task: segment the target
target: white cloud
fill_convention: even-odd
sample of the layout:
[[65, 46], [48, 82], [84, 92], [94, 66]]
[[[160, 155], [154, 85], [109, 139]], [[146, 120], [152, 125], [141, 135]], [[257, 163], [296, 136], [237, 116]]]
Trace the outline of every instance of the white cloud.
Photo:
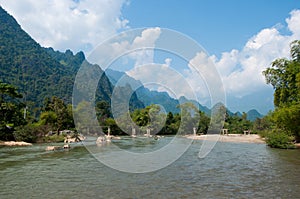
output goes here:
[[269, 67], [272, 61], [281, 57], [289, 57], [289, 46], [290, 42], [296, 39], [299, 39], [300, 33], [300, 10], [295, 10], [290, 13], [290, 17], [286, 19], [287, 27], [291, 33], [290, 35], [284, 35], [279, 32], [278, 25], [273, 27], [264, 29], [250, 39], [245, 45], [243, 49], [239, 51], [235, 49], [229, 52], [224, 52], [219, 60], [215, 55], [211, 57], [213, 60], [222, 77], [227, 94], [236, 96], [237, 97], [241, 97], [267, 87], [262, 71]]
[[[235, 65], [236, 65], [238, 61], [238, 55], [239, 51], [235, 49], [234, 49], [229, 52], [223, 52], [222, 55], [222, 60], [221, 58], [218, 62], [218, 70], [224, 75], [229, 75], [235, 69], [231, 67]], [[217, 57], [213, 55], [211, 57], [214, 62], [217, 62]]]
[[185, 77], [180, 73], [173, 68], [168, 65], [170, 59], [167, 57], [164, 64], [147, 64], [138, 66], [127, 72], [127, 74], [134, 78], [138, 80], [146, 87], [153, 90], [168, 92], [171, 97], [178, 98], [181, 96], [185, 96], [191, 99], [196, 99], [195, 94], [193, 89]]
[[154, 47], [155, 45], [155, 41], [159, 38], [161, 31], [159, 27], [154, 27], [156, 28], [148, 28], [143, 31], [142, 30], [141, 36], [137, 36], [134, 40], [132, 46], [132, 48], [141, 48], [146, 46], [147, 47]]
[[292, 35], [294, 39], [299, 39], [300, 35], [300, 10], [294, 10], [290, 13], [291, 15], [291, 17], [287, 19], [286, 20], [286, 21], [288, 25], [289, 30], [291, 31], [293, 35]]
[[165, 60], [165, 64], [163, 64], [163, 66], [168, 67], [170, 67], [172, 60], [171, 58], [166, 58]]
[[185, 70], [184, 74], [187, 80], [194, 90], [197, 96], [200, 103], [208, 105], [218, 103], [216, 102], [221, 102], [225, 103], [224, 95], [225, 95], [222, 82], [218, 72], [215, 67], [213, 57], [209, 57], [205, 52], [199, 52], [188, 62], [189, 69]]
[[123, 5], [126, 3], [126, 0], [109, 0], [105, 1], [85, 0], [78, 1], [70, 0], [19, 0], [8, 1], [6, 0], [0, 0], [1, 6], [14, 16], [24, 29], [27, 32], [37, 41], [43, 46], [49, 47], [50, 46], [58, 50], [64, 51], [67, 47], [76, 52], [80, 50], [89, 51], [96, 45], [112, 35], [117, 33], [118, 30], [125, 28], [128, 22], [127, 20], [122, 18], [121, 10]]
[[[112, 67], [116, 70], [125, 71], [130, 68], [135, 67], [146, 64], [153, 63], [154, 59], [154, 49], [156, 40], [158, 39], [161, 33], [161, 29], [157, 27], [153, 28], [137, 29], [126, 31], [106, 41], [94, 49], [90, 55], [86, 58], [92, 63], [97, 63], [102, 69], [106, 70], [107, 67]], [[120, 65], [113, 65], [116, 61]], [[120, 59], [122, 63], [119, 63]], [[127, 64], [130, 63], [130, 66]]]
[[[151, 49], [148, 48], [154, 48], [156, 40], [158, 39], [161, 33], [161, 29], [158, 27], [154, 27], [156, 28], [149, 28], [142, 31], [141, 36], [137, 36], [134, 40], [130, 49], [137, 49], [136, 51], [131, 53], [130, 56], [134, 59], [136, 60], [135, 65], [136, 66], [142, 65], [150, 63], [153, 63], [154, 51]], [[143, 48], [147, 47], [146, 48], [146, 49]]]

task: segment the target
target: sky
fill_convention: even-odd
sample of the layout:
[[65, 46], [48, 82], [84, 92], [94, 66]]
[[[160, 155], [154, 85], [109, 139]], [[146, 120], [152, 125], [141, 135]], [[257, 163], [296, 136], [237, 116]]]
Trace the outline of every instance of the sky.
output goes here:
[[[255, 109], [264, 114], [273, 108], [273, 90], [271, 86], [266, 84], [262, 73], [274, 59], [282, 57], [289, 57], [289, 43], [296, 39], [300, 39], [300, 2], [296, 0], [283, 1], [263, 0], [244, 1], [238, 0], [189, 0], [185, 1], [161, 0], [41, 0], [0, 0], [0, 5], [14, 17], [22, 27], [28, 33], [43, 46], [52, 47], [57, 50], [64, 51], [70, 48], [73, 52], [84, 51], [87, 56], [101, 43], [105, 41], [113, 35], [136, 28], [146, 28], [143, 32], [134, 39], [131, 44], [118, 45], [119, 49], [131, 49], [135, 46], [150, 45], [155, 45], [164, 28], [175, 30], [189, 37], [203, 47], [219, 73], [226, 93], [226, 105], [232, 111], [247, 111], [251, 109]], [[134, 67], [146, 61], [150, 62], [158, 61], [152, 52], [132, 54], [133, 68], [129, 73], [134, 77], [144, 73]], [[202, 88], [197, 83], [199, 77], [191, 71], [184, 74], [192, 88]], [[168, 55], [160, 62], [166, 66], [175, 65], [179, 67], [180, 60], [176, 61], [175, 57]], [[193, 62], [194, 58], [186, 62]], [[202, 89], [195, 89], [198, 93]], [[149, 68], [143, 68], [149, 72]], [[204, 104], [207, 102], [198, 100]]]

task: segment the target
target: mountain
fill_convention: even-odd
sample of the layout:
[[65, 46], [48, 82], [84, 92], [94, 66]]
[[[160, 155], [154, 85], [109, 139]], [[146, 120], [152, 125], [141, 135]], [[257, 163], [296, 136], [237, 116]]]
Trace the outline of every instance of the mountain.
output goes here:
[[178, 108], [179, 104], [179, 101], [175, 99], [170, 97], [167, 92], [164, 92], [152, 91], [147, 88], [143, 87], [140, 87], [136, 92], [138, 97], [145, 105], [158, 104], [159, 104], [164, 107], [165, 111], [167, 112], [178, 113], [180, 112], [180, 108]]
[[[50, 56], [44, 48], [43, 48], [29, 36], [26, 32], [22, 30], [20, 26], [13, 17], [0, 7], [0, 81], [6, 82], [17, 86], [24, 97], [29, 101], [41, 103], [41, 99], [45, 97], [49, 94], [58, 96], [65, 99], [69, 95], [69, 89], [65, 89], [66, 82], [70, 81], [70, 70], [64, 70], [64, 66]], [[60, 89], [58, 89], [58, 85], [64, 86]], [[61, 78], [63, 76], [66, 78]]]
[[[243, 114], [242, 113], [238, 111], [239, 112], [233, 113], [229, 113], [232, 115], [235, 115], [239, 117], [242, 117]], [[227, 110], [230, 112], [229, 109]]]
[[261, 90], [254, 91], [254, 92], [248, 95], [246, 95], [242, 97], [236, 97], [232, 95], [228, 95], [227, 98], [227, 106], [231, 111], [236, 112], [238, 111], [243, 112], [247, 112], [250, 110], [255, 109], [260, 113], [264, 115], [266, 115], [269, 111], [274, 110], [273, 97], [272, 98], [274, 91], [272, 87], [268, 87]]
[[[72, 99], [73, 85], [77, 72], [85, 59], [84, 52], [79, 52], [74, 55], [72, 51], [68, 50], [64, 53], [57, 51], [55, 51], [51, 48], [46, 48], [42, 47], [27, 34], [21, 27], [14, 18], [10, 15], [0, 6], [0, 81], [11, 84], [17, 87], [23, 96], [22, 101], [32, 110], [43, 105], [44, 100], [53, 96], [56, 96], [62, 99], [67, 103], [71, 103]], [[96, 100], [98, 101], [103, 100], [110, 103], [110, 98], [113, 90], [113, 86], [105, 74], [103, 74], [99, 82], [96, 94]], [[133, 107], [143, 107], [141, 102], [134, 95], [131, 99]], [[97, 67], [101, 70], [99, 66], [95, 66], [87, 62], [88, 67]]]
[[258, 110], [253, 109], [251, 111], [250, 109], [247, 113], [247, 119], [251, 121], [253, 121], [257, 119], [257, 118], [261, 118], [264, 116], [257, 111]]
[[[253, 109], [246, 112], [247, 117], [246, 119], [253, 122], [254, 121], [258, 118], [262, 118], [263, 116], [263, 115], [259, 113], [256, 109]], [[245, 112], [242, 113], [238, 111], [234, 113], [227, 108], [226, 109], [226, 113], [230, 116], [234, 116], [239, 117], [241, 118]], [[214, 105], [212, 109], [218, 109], [220, 107], [224, 107], [225, 109], [225, 105], [222, 103], [216, 103], [218, 104]]]
[[130, 86], [131, 88], [135, 88], [135, 92], [139, 100], [142, 101], [145, 106], [148, 106], [152, 104], [159, 104], [165, 108], [166, 112], [170, 112], [177, 113], [181, 110], [176, 107], [179, 105], [178, 101], [172, 98], [165, 92], [151, 91], [147, 88], [145, 88], [141, 82], [129, 76], [124, 72], [116, 71], [111, 69], [107, 69], [105, 72], [109, 79], [114, 85], [115, 86]]
[[[253, 110], [248, 110], [250, 111], [246, 112], [247, 118], [247, 120], [251, 121], [255, 121], [258, 118], [262, 118], [263, 116], [263, 115], [259, 113], [256, 109], [251, 109]], [[242, 117], [243, 115], [242, 113], [238, 111], [239, 112], [234, 113], [230, 112], [227, 108], [227, 113], [231, 116], [235, 115], [239, 117]]]
[[197, 101], [188, 99], [183, 96], [182, 95], [179, 99], [180, 102], [183, 103], [191, 102], [192, 103], [197, 107], [199, 107], [199, 110], [203, 112], [207, 115], [210, 115], [211, 114], [211, 110], [205, 106], [202, 105], [198, 102]]
[[139, 100], [141, 100], [145, 106], [148, 106], [152, 104], [159, 104], [164, 107], [165, 111], [168, 112], [177, 113], [181, 110], [178, 107], [179, 103], [178, 100], [172, 98], [165, 92], [151, 91], [147, 88], [145, 88], [141, 82], [129, 76], [124, 72], [117, 71], [109, 69], [108, 68], [105, 72], [112, 83], [116, 86], [117, 83], [120, 86], [125, 86], [126, 84], [131, 86], [131, 88], [135, 88], [136, 92], [135, 92]]
[[145, 88], [141, 82], [129, 76], [124, 72], [116, 71], [111, 69], [107, 69], [105, 72], [110, 80], [114, 85], [118, 84], [123, 86], [126, 84], [132, 85], [130, 86], [136, 88], [136, 92], [137, 96], [144, 104], [146, 106], [153, 104], [158, 104], [162, 105], [165, 109], [166, 112], [178, 113], [180, 112], [180, 108], [178, 108], [179, 103], [181, 103], [192, 102], [195, 106], [199, 107], [199, 109], [208, 115], [210, 114], [210, 109], [202, 105], [194, 100], [190, 100], [182, 96], [178, 100], [171, 97], [169, 95], [167, 92], [161, 92], [149, 90], [148, 88]]

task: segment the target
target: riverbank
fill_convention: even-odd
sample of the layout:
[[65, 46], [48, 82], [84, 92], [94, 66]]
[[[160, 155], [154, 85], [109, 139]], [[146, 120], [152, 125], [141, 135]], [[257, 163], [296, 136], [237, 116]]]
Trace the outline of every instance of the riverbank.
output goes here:
[[0, 141], [0, 146], [32, 146], [32, 144], [30, 143], [25, 142], [21, 141], [18, 142], [14, 141]]
[[237, 134], [219, 135], [213, 135], [210, 134], [206, 135], [202, 135], [198, 136], [190, 135], [185, 136], [189, 139], [202, 140], [217, 141], [224, 142], [243, 143], [265, 143], [265, 141], [260, 136], [255, 134], [249, 135]]

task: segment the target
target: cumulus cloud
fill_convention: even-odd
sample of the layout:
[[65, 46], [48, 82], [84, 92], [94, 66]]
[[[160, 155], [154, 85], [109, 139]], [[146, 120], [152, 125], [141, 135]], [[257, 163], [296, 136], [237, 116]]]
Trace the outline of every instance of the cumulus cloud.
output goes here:
[[119, 59], [126, 60], [123, 62], [128, 63], [128, 59], [133, 62], [133, 67], [150, 63], [153, 63], [154, 55], [154, 49], [156, 40], [158, 39], [161, 33], [161, 29], [158, 27], [154, 27], [156, 28], [136, 29], [124, 32], [114, 37], [95, 48], [88, 58], [89, 62], [96, 63], [104, 69], [109, 66], [113, 62]]
[[154, 51], [153, 49], [150, 49], [155, 47], [155, 43], [157, 39], [158, 39], [161, 33], [161, 29], [158, 27], [154, 27], [156, 28], [149, 28], [144, 30], [141, 34], [141, 36], [137, 36], [134, 40], [130, 48], [131, 49], [137, 49], [136, 51], [131, 53], [130, 55], [132, 58], [136, 60], [135, 65], [136, 66], [137, 66], [149, 63], [153, 63]]
[[58, 50], [64, 51], [67, 47], [76, 52], [80, 50], [89, 51], [96, 45], [117, 32], [119, 30], [127, 27], [128, 21], [122, 17], [121, 8], [126, 4], [126, 0], [110, 0], [106, 1], [84, 0], [56, 0], [46, 1], [42, 0], [38, 1], [34, 0], [13, 0], [15, 1], [0, 0], [1, 6], [14, 16], [21, 25], [24, 30], [28, 32], [31, 36], [43, 46], [49, 47], [50, 46]]
[[171, 59], [167, 58], [164, 64], [147, 64], [136, 67], [126, 73], [138, 80], [145, 86], [150, 89], [156, 90], [169, 93], [169, 95], [175, 98], [179, 98], [181, 96], [185, 96], [190, 99], [196, 99], [195, 94], [193, 89], [185, 77], [180, 73], [173, 68], [169, 67], [168, 63]]
[[203, 104], [214, 104], [220, 102], [225, 103], [224, 99], [224, 95], [225, 95], [223, 86], [221, 78], [215, 66], [212, 58], [208, 56], [204, 51], [198, 53], [189, 61], [188, 66], [189, 68], [184, 71], [185, 76], [190, 85], [194, 88], [194, 92], [196, 93], [199, 102]]
[[269, 67], [271, 62], [277, 58], [282, 57], [289, 57], [289, 44], [294, 40], [300, 38], [300, 10], [295, 10], [290, 13], [290, 17], [286, 19], [287, 24], [285, 25], [291, 33], [285, 35], [280, 32], [278, 25], [270, 28], [263, 29], [251, 38], [248, 41], [241, 50], [234, 49], [229, 52], [224, 52], [219, 59], [215, 56], [211, 56], [211, 57], [220, 73], [222, 77], [224, 86], [225, 86], [227, 94], [236, 96], [237, 97], [241, 97], [262, 89], [267, 87], [265, 80], [262, 74], [262, 71]]
[[291, 17], [286, 19], [286, 21], [288, 25], [289, 30], [291, 31], [293, 35], [291, 36], [295, 39], [299, 39], [300, 35], [300, 10], [294, 10], [290, 13], [291, 15]]

